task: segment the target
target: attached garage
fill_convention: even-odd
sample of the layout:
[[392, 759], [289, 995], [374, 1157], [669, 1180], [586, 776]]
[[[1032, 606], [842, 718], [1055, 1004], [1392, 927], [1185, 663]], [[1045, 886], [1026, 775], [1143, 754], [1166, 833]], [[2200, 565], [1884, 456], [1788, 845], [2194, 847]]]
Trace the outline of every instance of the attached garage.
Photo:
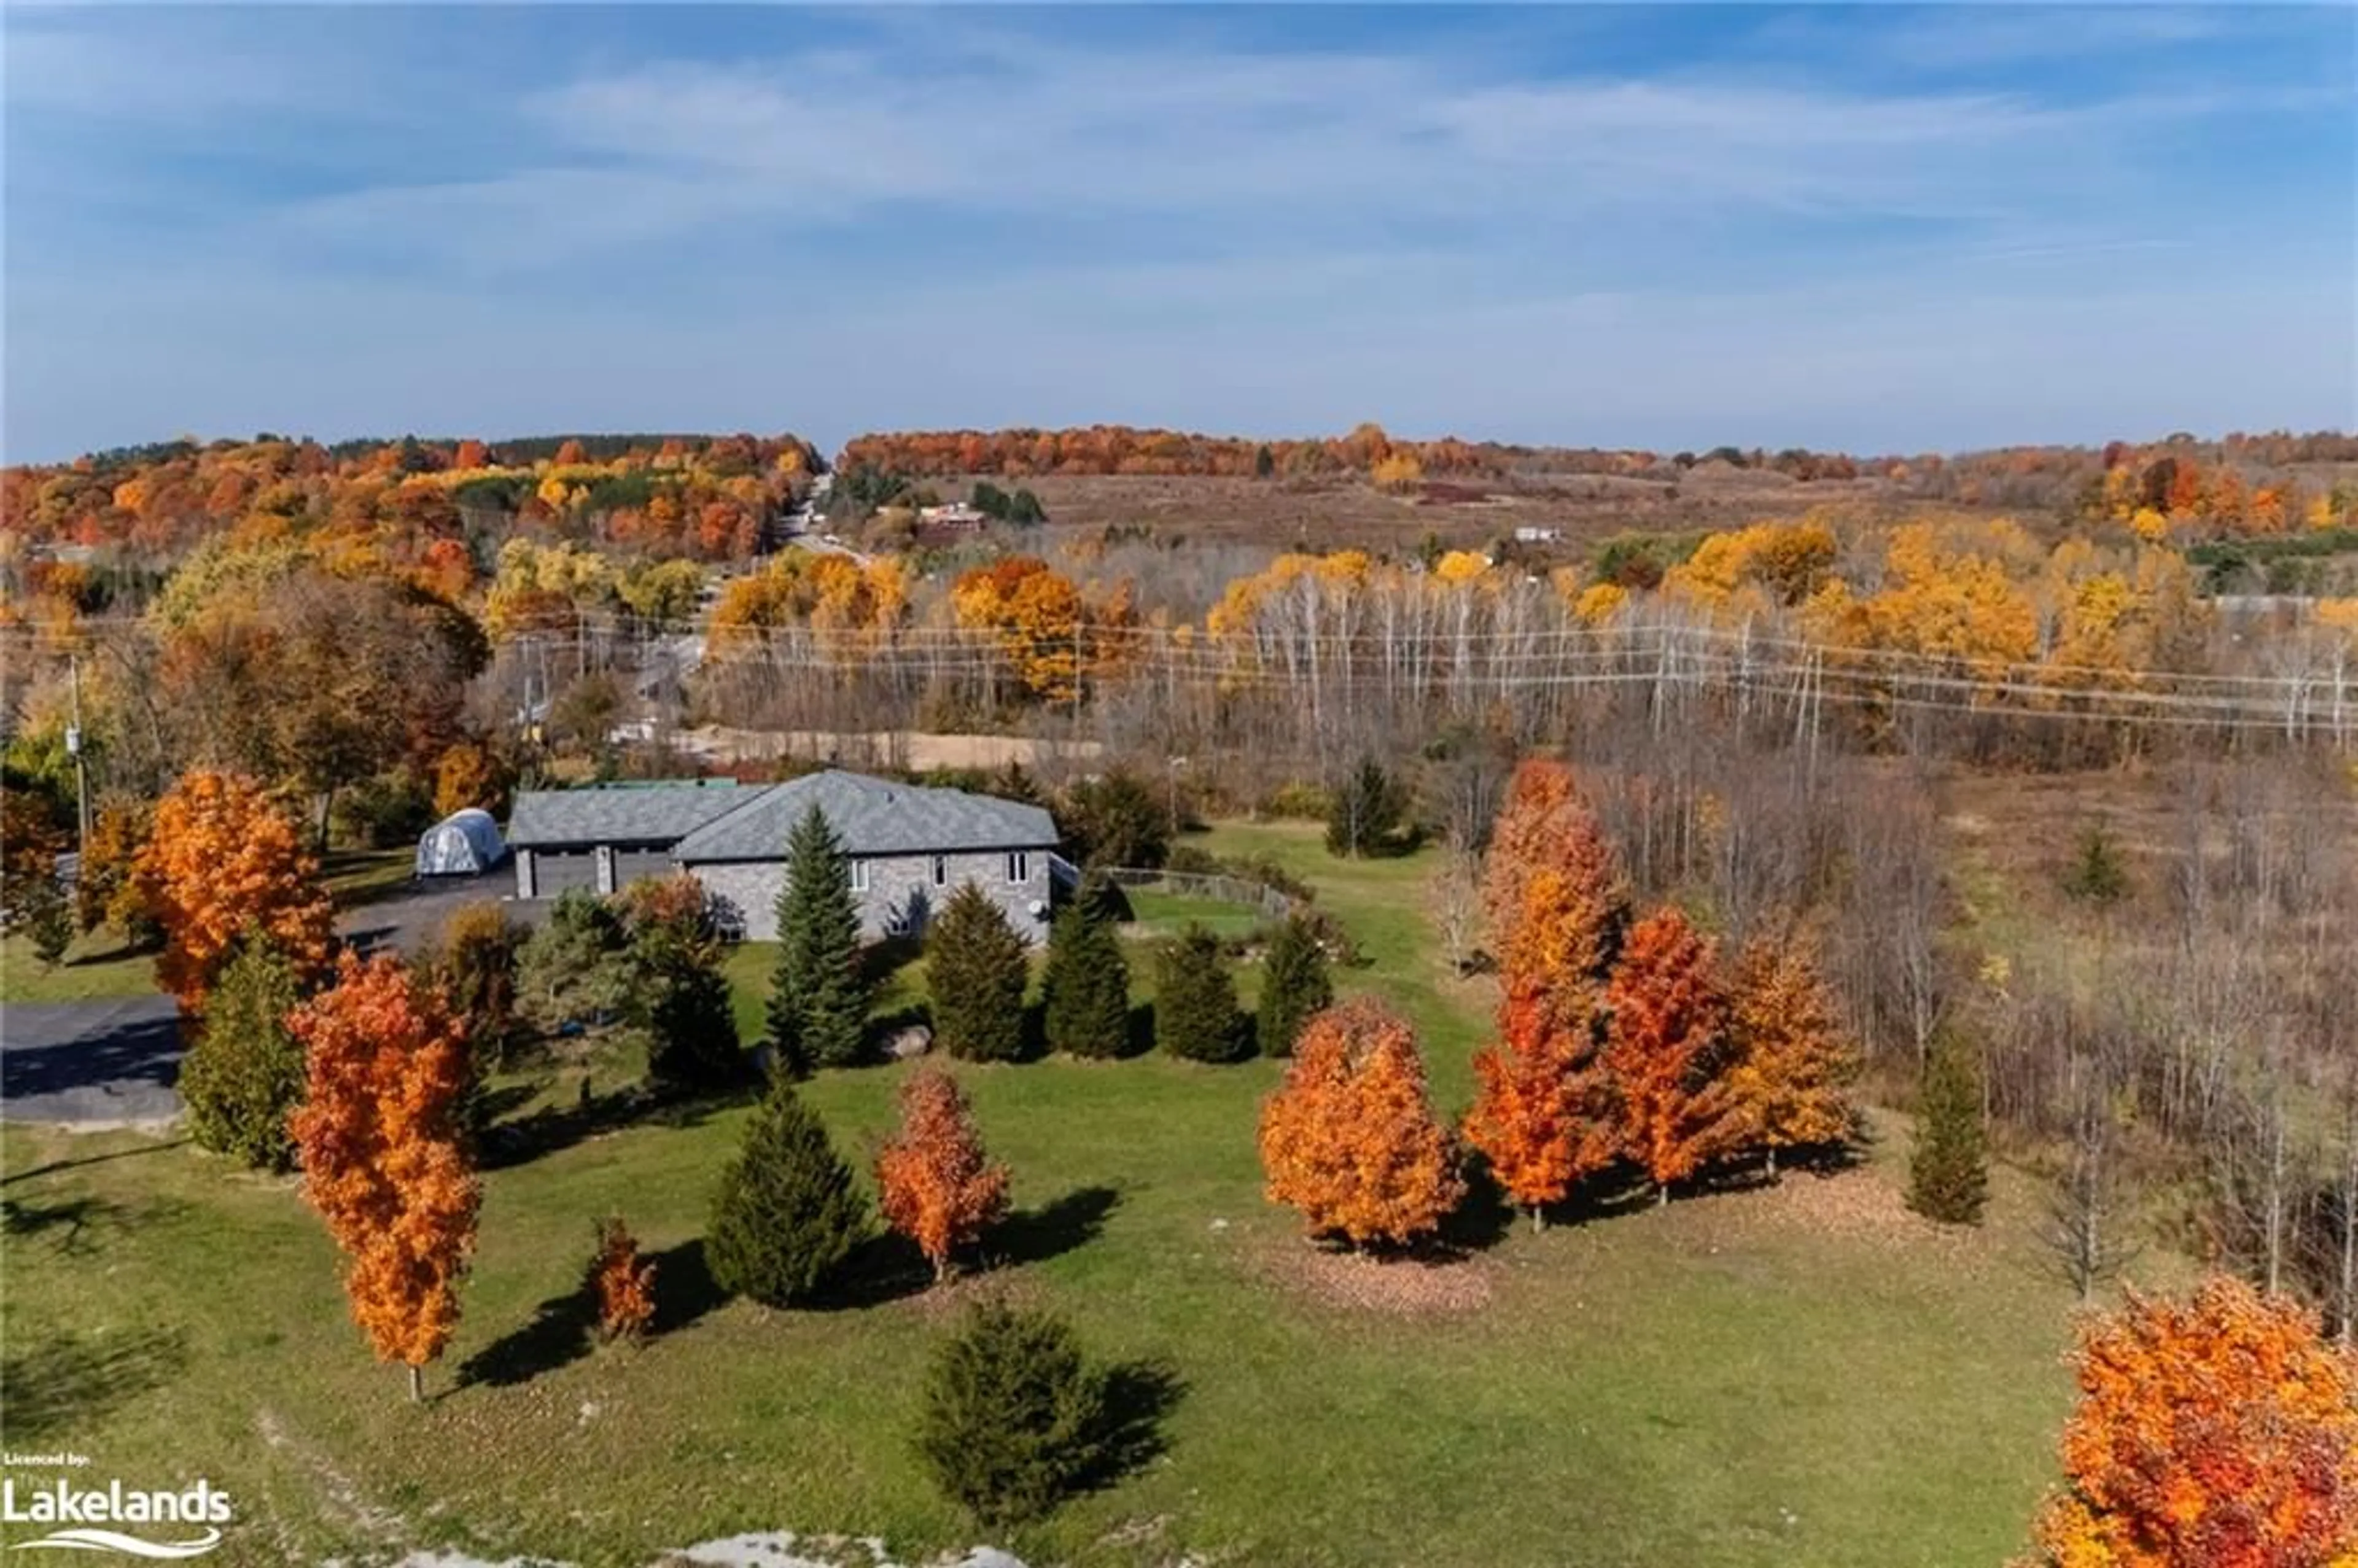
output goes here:
[[685, 836], [767, 793], [768, 786], [749, 786], [725, 779], [622, 783], [565, 790], [522, 792], [516, 796], [505, 840], [515, 860], [519, 900], [549, 900], [573, 890], [606, 894], [642, 879], [669, 875], [676, 870], [671, 849]]

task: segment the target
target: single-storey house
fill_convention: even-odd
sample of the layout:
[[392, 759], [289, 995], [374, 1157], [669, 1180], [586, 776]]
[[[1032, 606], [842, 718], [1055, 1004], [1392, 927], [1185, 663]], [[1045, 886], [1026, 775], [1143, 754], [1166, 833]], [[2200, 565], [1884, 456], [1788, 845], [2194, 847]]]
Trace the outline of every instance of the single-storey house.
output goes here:
[[1038, 806], [950, 789], [924, 787], [830, 769], [776, 785], [699, 780], [520, 792], [505, 836], [515, 860], [518, 899], [547, 899], [573, 887], [608, 893], [639, 878], [687, 871], [718, 897], [731, 923], [752, 940], [775, 939], [775, 902], [784, 883], [786, 838], [814, 805], [819, 808], [844, 846], [865, 937], [920, 934], [950, 894], [966, 882], [981, 887], [1029, 941], [1044, 939], [1051, 907], [1052, 860], [1060, 840], [1052, 816]]

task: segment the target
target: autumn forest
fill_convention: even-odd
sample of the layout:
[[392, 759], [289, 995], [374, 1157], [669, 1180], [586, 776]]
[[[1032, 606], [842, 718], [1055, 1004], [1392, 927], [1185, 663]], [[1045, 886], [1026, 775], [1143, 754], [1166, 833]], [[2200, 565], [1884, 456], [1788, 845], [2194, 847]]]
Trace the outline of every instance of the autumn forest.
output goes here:
[[[2053, 1568], [2334, 1568], [2358, 1551], [2358, 435], [2274, 432], [1942, 454], [1572, 449], [1393, 437], [1371, 423], [1330, 438], [1238, 438], [1124, 427], [866, 433], [830, 455], [795, 435], [173, 441], [0, 473], [0, 646], [5, 646], [8, 1003], [157, 995], [176, 1021], [191, 1144], [112, 1169], [81, 1196], [252, 1227], [307, 1303], [289, 1408], [384, 1495], [455, 1498], [455, 1538], [492, 1554], [548, 1541], [600, 1562], [758, 1521], [730, 1498], [630, 1496], [638, 1523], [588, 1519], [485, 1436], [511, 1420], [553, 1444], [618, 1408], [750, 1488], [737, 1447], [818, 1475], [806, 1530], [892, 1530], [930, 1550], [995, 1530], [1077, 1561], [1375, 1561], [1401, 1553], [1338, 1481], [1330, 1538], [1269, 1534], [1204, 1455], [1279, 1399], [1394, 1490], [1467, 1458], [1441, 1431], [1568, 1421], [1572, 1390], [1512, 1368], [1564, 1363], [1607, 1410], [1710, 1398], [1697, 1390], [1859, 1313], [1937, 1387], [1872, 1441], [1860, 1496], [1818, 1492], [1790, 1538], [1812, 1562], [2016, 1560]], [[984, 900], [948, 899], [921, 938], [859, 950], [844, 853], [816, 810], [787, 844], [777, 943], [735, 943], [686, 876], [525, 912], [505, 878], [400, 954], [347, 939], [373, 901], [407, 897], [410, 847], [438, 819], [534, 790], [695, 778], [773, 782], [833, 765], [1020, 799], [1053, 811], [1073, 873], [1037, 956]], [[1743, 1496], [1629, 1526], [1646, 1563], [1779, 1561], [1730, 1519], [1790, 1479], [1717, 1409]], [[1908, 1533], [1892, 1498], [1923, 1427], [1971, 1433], [1997, 1432]], [[1549, 1562], [1547, 1525], [1448, 1505], [1468, 1562]], [[1329, 1351], [1370, 1400], [1447, 1413], [1394, 1454], [1304, 1362]], [[1576, 1296], [1626, 1341], [1661, 1311], [1696, 1314], [1676, 1348], [1597, 1361]], [[74, 1260], [59, 1251], [33, 1289], [68, 1349]], [[235, 1326], [206, 1317], [170, 1356], [234, 1365]], [[878, 1398], [917, 1413], [883, 1442], [850, 1416], [879, 1364]], [[353, 1327], [421, 1408], [378, 1411]], [[1781, 1383], [1771, 1414], [1806, 1448], [1816, 1392]], [[9, 1172], [67, 1169], [70, 1138], [44, 1130]], [[1671, 1464], [1637, 1427], [1600, 1470]], [[306, 1552], [364, 1538], [351, 1520], [295, 1530]], [[739, 1408], [722, 1359], [768, 1380]], [[35, 1235], [11, 1195], [10, 1271]], [[9, 1349], [22, 1388], [62, 1374]], [[591, 1464], [637, 1450], [598, 1428]]]

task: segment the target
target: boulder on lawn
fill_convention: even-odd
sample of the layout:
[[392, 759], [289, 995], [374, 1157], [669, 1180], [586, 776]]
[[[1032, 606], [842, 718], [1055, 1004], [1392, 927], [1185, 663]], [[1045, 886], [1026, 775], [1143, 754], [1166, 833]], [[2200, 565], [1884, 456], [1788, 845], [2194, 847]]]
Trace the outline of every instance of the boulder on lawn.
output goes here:
[[926, 1054], [931, 1047], [932, 1033], [928, 1025], [913, 1024], [896, 1031], [886, 1038], [883, 1048], [888, 1059], [895, 1061], [910, 1060]]

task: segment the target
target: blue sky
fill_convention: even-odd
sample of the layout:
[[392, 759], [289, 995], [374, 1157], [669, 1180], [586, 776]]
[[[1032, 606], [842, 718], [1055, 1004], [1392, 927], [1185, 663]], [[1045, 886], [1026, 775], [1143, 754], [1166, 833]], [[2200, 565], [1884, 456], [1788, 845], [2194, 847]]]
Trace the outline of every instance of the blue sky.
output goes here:
[[2254, 428], [2358, 427], [2358, 11], [2347, 6], [1260, 6], [866, 7], [10, 6], [5, 10], [5, 444], [15, 461], [178, 434], [795, 429], [831, 447], [863, 428], [1123, 422], [1268, 434], [1334, 432], [1370, 417], [1399, 433], [1673, 449], [1729, 443], [1891, 452]]

